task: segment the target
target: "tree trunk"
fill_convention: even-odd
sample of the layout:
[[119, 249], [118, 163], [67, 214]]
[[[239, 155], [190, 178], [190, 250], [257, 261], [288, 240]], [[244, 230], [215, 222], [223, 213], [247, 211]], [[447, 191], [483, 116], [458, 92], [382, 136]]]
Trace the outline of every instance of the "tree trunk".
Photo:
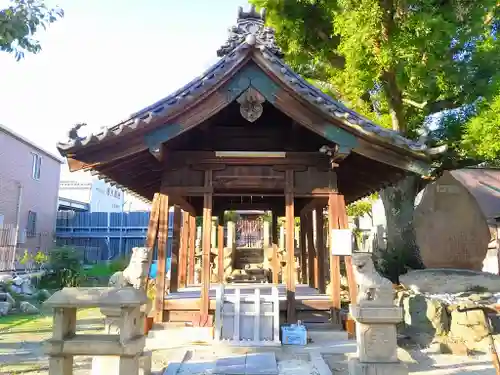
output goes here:
[[399, 275], [404, 273], [409, 269], [420, 269], [425, 268], [421, 258], [419, 248], [416, 242], [416, 236], [413, 224], [415, 199], [418, 192], [419, 182], [419, 177], [415, 176], [408, 176], [394, 185], [383, 189], [380, 194], [384, 207], [387, 225], [387, 248], [379, 250], [377, 254], [379, 270], [394, 282], [398, 282]]

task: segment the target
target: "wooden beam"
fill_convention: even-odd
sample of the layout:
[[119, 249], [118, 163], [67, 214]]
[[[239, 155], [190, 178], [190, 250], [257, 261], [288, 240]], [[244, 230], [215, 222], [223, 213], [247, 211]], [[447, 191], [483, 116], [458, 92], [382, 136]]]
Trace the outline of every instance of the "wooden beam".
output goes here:
[[223, 284], [224, 280], [224, 218], [223, 214], [218, 217], [217, 243], [218, 253], [218, 282]]
[[155, 310], [155, 321], [159, 323], [163, 322], [164, 316], [165, 285], [166, 283], [166, 263], [168, 239], [169, 215], [169, 201], [168, 196], [162, 194], [161, 199], [159, 215], [158, 243], [157, 247], [158, 251], [156, 285]]
[[336, 245], [332, 243], [331, 234], [333, 229], [339, 229], [339, 211], [337, 194], [331, 193], [329, 197], [328, 217], [329, 229], [329, 240], [330, 248], [329, 246], [330, 254], [330, 272], [331, 294], [332, 308], [335, 315], [331, 318], [336, 317], [341, 308], [341, 297], [340, 293], [341, 289], [340, 276], [340, 257], [332, 255], [332, 248]]
[[[306, 285], [308, 276], [307, 267], [307, 252], [311, 251], [308, 245], [306, 253], [306, 230], [307, 225], [306, 222], [308, 219], [306, 212], [301, 212], [300, 219], [300, 244], [299, 242], [300, 250], [300, 260], [301, 278], [301, 282]], [[308, 277], [311, 277], [310, 273]]]
[[182, 220], [181, 216], [182, 214], [179, 206], [175, 204], [173, 214], [173, 223], [172, 242], [171, 251], [170, 284], [170, 292], [177, 292], [179, 285], [179, 269], [180, 265], [179, 258], [180, 248], [180, 244], [181, 224]]
[[179, 285], [181, 288], [187, 286], [187, 269], [188, 253], [189, 231], [189, 220], [190, 216], [189, 212], [183, 212], [182, 215], [181, 241], [179, 256]]
[[[211, 242], [212, 216], [212, 193], [205, 193], [204, 196], [203, 221], [202, 238], [202, 268], [201, 283], [200, 316], [199, 326], [207, 326], [209, 319], [209, 299], [210, 277], [210, 264]], [[212, 183], [212, 170], [205, 171], [205, 181], [204, 183], [205, 187], [211, 187]]]
[[195, 258], [196, 236], [196, 217], [191, 215], [190, 214], [189, 221], [189, 230], [188, 253], [188, 261], [187, 284], [189, 285], [194, 285]]
[[197, 213], [193, 206], [188, 202], [186, 201], [184, 197], [177, 195], [169, 195], [170, 197], [171, 203], [180, 206], [181, 209], [186, 212], [187, 212], [195, 217]]
[[286, 282], [287, 298], [287, 323], [294, 323], [296, 319], [295, 308], [295, 246], [294, 239], [295, 225], [293, 185], [293, 171], [286, 171], [285, 205], [286, 217], [286, 240], [287, 262], [287, 278]]

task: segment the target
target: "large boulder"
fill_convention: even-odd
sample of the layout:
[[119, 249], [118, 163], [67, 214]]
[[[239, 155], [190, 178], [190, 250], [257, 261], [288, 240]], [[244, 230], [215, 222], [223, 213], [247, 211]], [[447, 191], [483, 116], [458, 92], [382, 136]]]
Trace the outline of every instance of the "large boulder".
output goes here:
[[457, 309], [458, 306], [470, 306], [474, 304], [470, 303], [465, 303], [467, 304], [454, 305], [449, 307], [451, 314], [451, 323], [449, 337], [455, 340], [464, 343], [468, 349], [475, 350], [483, 350], [487, 348], [487, 344], [486, 339], [489, 333], [488, 326], [483, 312], [479, 310], [464, 312], [459, 312]]
[[400, 276], [400, 283], [406, 287], [418, 293], [442, 294], [443, 293], [456, 293], [465, 292], [471, 290], [482, 290], [492, 292], [500, 291], [500, 276], [484, 272], [455, 269], [426, 269], [422, 270], [413, 270], [404, 275]]
[[30, 303], [26, 301], [22, 301], [19, 306], [19, 310], [23, 313], [28, 314], [37, 314], [40, 312], [39, 309]]
[[430, 299], [420, 294], [414, 295], [406, 295], [401, 298], [399, 302], [404, 311], [404, 318], [403, 325], [401, 326], [403, 333], [411, 337], [416, 342], [421, 345], [428, 345], [433, 342], [435, 337], [439, 336], [443, 336], [447, 334], [450, 328], [450, 321], [446, 305], [441, 301], [434, 299]]
[[0, 316], [4, 316], [8, 314], [12, 307], [11, 303], [6, 301], [2, 301], [4, 302], [0, 302]]

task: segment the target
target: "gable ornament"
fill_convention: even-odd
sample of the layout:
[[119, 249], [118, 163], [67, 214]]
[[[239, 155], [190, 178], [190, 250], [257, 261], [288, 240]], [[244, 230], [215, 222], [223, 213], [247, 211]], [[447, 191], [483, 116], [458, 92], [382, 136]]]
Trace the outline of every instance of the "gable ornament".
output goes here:
[[237, 101], [240, 105], [240, 112], [243, 118], [250, 122], [255, 122], [259, 118], [260, 118], [263, 112], [263, 104], [265, 100], [264, 96], [258, 91], [252, 87], [249, 87], [246, 91], [241, 94], [237, 99]]

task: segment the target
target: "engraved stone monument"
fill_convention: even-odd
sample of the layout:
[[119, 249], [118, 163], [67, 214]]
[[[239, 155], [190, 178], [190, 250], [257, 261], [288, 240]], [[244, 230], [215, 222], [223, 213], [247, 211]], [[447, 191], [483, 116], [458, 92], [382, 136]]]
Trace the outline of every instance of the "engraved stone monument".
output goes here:
[[404, 318], [402, 309], [394, 305], [392, 283], [378, 274], [374, 266], [371, 253], [354, 253], [352, 259], [355, 278], [359, 290], [357, 304], [350, 304], [350, 313], [356, 324], [357, 353], [349, 358], [349, 374], [354, 375], [381, 375], [385, 374], [396, 375], [408, 375], [408, 368], [397, 359], [397, 338], [396, 325]]

